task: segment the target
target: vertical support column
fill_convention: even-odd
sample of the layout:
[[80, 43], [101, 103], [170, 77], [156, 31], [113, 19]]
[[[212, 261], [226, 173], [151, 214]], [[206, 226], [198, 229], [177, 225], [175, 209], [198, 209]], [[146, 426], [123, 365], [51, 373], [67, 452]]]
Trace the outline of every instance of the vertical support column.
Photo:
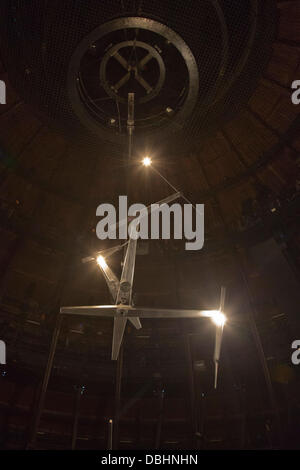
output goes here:
[[163, 420], [164, 400], [164, 391], [163, 388], [160, 392], [159, 399], [160, 397], [159, 408], [159, 415], [156, 429], [155, 444], [155, 449], [159, 449], [160, 447], [161, 435]]
[[35, 448], [36, 442], [36, 438], [41, 416], [44, 406], [45, 398], [52, 368], [57, 344], [61, 328], [62, 320], [62, 316], [59, 312], [57, 319], [55, 328], [53, 332], [52, 339], [48, 359], [40, 392], [37, 406], [36, 411], [34, 418], [32, 429], [27, 449]]
[[140, 403], [137, 411], [136, 422], [136, 449], [142, 449], [142, 432], [143, 428], [142, 423], [142, 408]]
[[[192, 448], [195, 449], [198, 447], [198, 441], [197, 437], [198, 433], [198, 422], [197, 403], [195, 389], [195, 378], [193, 366], [193, 360], [190, 340], [190, 336], [187, 330], [186, 325], [184, 325], [183, 338], [184, 346], [187, 368], [187, 376], [189, 392], [189, 400], [187, 400], [189, 409], [191, 429], [191, 438]], [[181, 301], [179, 293], [180, 289], [179, 268], [177, 259], [175, 254], [174, 258], [174, 262], [173, 266], [174, 270], [174, 278], [175, 280], [173, 292], [174, 297], [179, 308], [181, 305]], [[183, 325], [178, 322], [179, 330], [180, 332]]]
[[78, 423], [80, 407], [81, 396], [83, 395], [85, 387], [83, 386], [79, 386], [75, 387], [76, 391], [77, 391], [76, 394], [74, 412], [74, 416], [72, 432], [72, 447], [71, 445], [72, 450], [75, 450], [76, 446], [77, 437], [78, 431]]
[[197, 417], [196, 408], [195, 385], [195, 381], [193, 367], [193, 361], [190, 342], [190, 337], [188, 333], [186, 333], [184, 338], [185, 342], [186, 355], [188, 370], [189, 385], [190, 397], [190, 416], [192, 428], [192, 444], [194, 449], [196, 449], [197, 441], [196, 442], [197, 428]]
[[115, 412], [114, 421], [113, 444], [113, 449], [116, 450], [118, 449], [119, 441], [119, 418], [120, 414], [121, 392], [122, 377], [123, 363], [123, 346], [121, 346], [120, 352], [118, 358], [117, 364], [116, 379], [115, 402]]
[[132, 140], [134, 128], [134, 104], [135, 94], [133, 93], [128, 93], [128, 114], [127, 127], [129, 139], [128, 152], [128, 158], [129, 162], [130, 162], [132, 155]]
[[259, 332], [255, 320], [255, 316], [256, 308], [252, 297], [252, 293], [250, 288], [249, 283], [248, 277], [243, 265], [243, 261], [238, 257], [237, 261], [248, 299], [250, 309], [248, 309], [248, 319], [250, 327], [256, 347], [258, 353], [266, 384], [270, 401], [270, 403], [276, 417], [278, 436], [280, 441], [282, 442], [281, 425], [280, 415], [277, 404], [271, 378], [270, 372], [268, 366]]
[[2, 104], [6, 105], [6, 85], [4, 81], [2, 80], [0, 80], [0, 104]]
[[108, 423], [108, 450], [113, 450], [113, 421], [111, 418]]

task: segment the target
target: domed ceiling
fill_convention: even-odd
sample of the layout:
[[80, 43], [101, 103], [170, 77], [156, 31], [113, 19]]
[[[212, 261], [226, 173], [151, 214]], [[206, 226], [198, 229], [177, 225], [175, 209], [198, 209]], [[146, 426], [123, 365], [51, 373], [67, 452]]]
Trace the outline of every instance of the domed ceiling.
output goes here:
[[[16, 171], [31, 173], [42, 185], [44, 176], [55, 192], [67, 192], [82, 201], [88, 196], [84, 188], [94, 189], [95, 204], [99, 205], [98, 184], [102, 187], [101, 198], [107, 193], [114, 194], [114, 184], [119, 188], [123, 180], [119, 165], [127, 150], [127, 95], [129, 90], [135, 91], [135, 158], [148, 152], [154, 156], [173, 182], [196, 202], [207, 202], [207, 227], [223, 225], [223, 217], [229, 225], [239, 216], [241, 200], [255, 196], [255, 182], [265, 184], [276, 192], [295, 181], [297, 153], [296, 133], [298, 109], [290, 100], [290, 85], [297, 75], [298, 63], [297, 34], [297, 3], [284, 5], [276, 12], [274, 1], [253, 1], [239, 2], [196, 1], [173, 5], [148, 1], [134, 7], [132, 2], [84, 2], [1, 2], [2, 40], [1, 54], [6, 72], [18, 96], [9, 97], [7, 108], [1, 106], [3, 151], [16, 161]], [[43, 140], [47, 138], [54, 147], [51, 158], [40, 155], [38, 161], [26, 156], [25, 145], [38, 153]], [[85, 173], [93, 158], [100, 159], [93, 174], [98, 177], [94, 184]], [[19, 140], [10, 137], [11, 120], [21, 127]], [[50, 184], [49, 173], [55, 168], [57, 158], [61, 167]], [[67, 145], [78, 155], [78, 163], [84, 167], [83, 172], [77, 169], [76, 157], [71, 157]], [[295, 17], [290, 27], [285, 26], [289, 14]], [[63, 176], [63, 161], [72, 166]], [[143, 192], [144, 184], [142, 180], [140, 199], [147, 197]], [[60, 143], [58, 133], [64, 136], [65, 143]], [[74, 181], [76, 188], [67, 189]], [[113, 176], [106, 178], [106, 170]]]
[[[7, 104], [0, 105], [1, 301], [3, 334], [9, 339], [16, 369], [32, 372], [37, 384], [45, 361], [50, 332], [60, 305], [101, 303], [109, 300], [107, 290], [96, 267], [81, 265], [81, 259], [102, 247], [95, 234], [97, 206], [103, 202], [117, 202], [118, 195], [127, 194], [129, 180], [131, 200], [150, 204], [170, 194], [170, 189], [152, 172], [140, 167], [141, 157], [150, 154], [156, 168], [193, 203], [205, 203], [205, 246], [201, 253], [186, 253], [179, 244], [151, 244], [140, 251], [136, 288], [140, 301], [167, 306], [176, 305], [191, 307], [201, 300], [213, 305], [220, 283], [228, 282], [237, 296], [239, 277], [231, 257], [232, 251], [255, 242], [286, 226], [300, 267], [299, 232], [296, 222], [299, 193], [299, 107], [291, 103], [292, 82], [300, 78], [300, 1], [250, 0], [157, 1], [35, 0], [2, 0], [0, 6], [0, 77], [7, 85]], [[78, 381], [78, 359], [83, 381], [97, 382], [107, 399], [106, 417], [111, 411], [110, 399], [116, 366], [109, 361], [112, 324], [103, 320], [100, 326], [91, 322], [86, 328], [77, 322], [63, 330], [55, 376], [59, 387], [70, 392], [65, 380]], [[180, 337], [182, 330], [180, 325], [153, 326], [146, 322], [143, 334], [128, 333], [125, 371], [127, 392], [145, 380], [148, 372], [160, 382], [158, 371], [173, 388], [174, 399], [186, 372]], [[128, 162], [128, 92], [135, 92], [135, 124], [132, 159]], [[201, 368], [200, 358], [208, 352], [195, 342], [190, 352], [195, 368]], [[171, 441], [172, 429], [170, 424], [165, 439]], [[177, 436], [180, 447], [190, 444]], [[90, 359], [86, 363], [82, 358], [87, 351]], [[216, 410], [213, 395], [210, 409]], [[203, 344], [210, 344], [204, 333]], [[135, 355], [140, 357], [136, 370]]]
[[107, 148], [111, 156], [122, 149], [127, 127], [127, 96], [130, 91], [136, 94], [135, 119], [136, 138], [140, 137], [141, 146], [148, 136], [152, 145], [164, 143], [164, 151], [173, 152], [180, 144], [189, 147], [192, 139], [194, 144], [200, 141], [221, 122], [237, 114], [238, 109], [249, 99], [270, 56], [275, 26], [275, 10], [273, 1], [248, 0], [231, 2], [210, 0], [200, 2], [196, 0], [185, 3], [147, 1], [133, 7], [133, 2], [123, 2], [120, 15], [120, 2], [76, 1], [64, 1], [42, 2], [34, 0], [20, 6], [19, 2], [2, 2], [2, 33], [10, 47], [1, 50], [13, 84], [22, 97], [62, 130], [92, 146], [104, 141], [110, 144]]

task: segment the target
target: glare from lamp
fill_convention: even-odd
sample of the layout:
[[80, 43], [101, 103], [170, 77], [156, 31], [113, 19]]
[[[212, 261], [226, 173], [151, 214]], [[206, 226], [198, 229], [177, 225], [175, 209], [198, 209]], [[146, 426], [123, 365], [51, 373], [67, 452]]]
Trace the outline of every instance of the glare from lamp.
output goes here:
[[97, 257], [97, 264], [103, 269], [107, 268], [107, 264], [103, 256], [102, 257], [101, 255]]
[[226, 317], [221, 311], [217, 311], [212, 313], [211, 318], [212, 320], [217, 326], [222, 327], [225, 325], [226, 321]]
[[144, 166], [149, 167], [151, 165], [152, 161], [150, 157], [145, 157], [142, 162]]

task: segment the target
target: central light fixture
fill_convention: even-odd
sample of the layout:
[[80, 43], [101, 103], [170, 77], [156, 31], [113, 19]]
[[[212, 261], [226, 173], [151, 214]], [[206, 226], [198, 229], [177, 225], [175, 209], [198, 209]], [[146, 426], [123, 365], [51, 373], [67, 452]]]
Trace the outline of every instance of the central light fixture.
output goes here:
[[144, 166], [148, 167], [149, 166], [150, 166], [152, 162], [151, 158], [147, 156], [147, 157], [144, 158], [142, 162]]
[[220, 311], [216, 311], [211, 314], [211, 318], [212, 320], [217, 326], [222, 327], [225, 325], [226, 321], [227, 320], [225, 315]]
[[101, 255], [97, 257], [97, 264], [103, 269], [107, 268], [107, 264], [103, 256], [102, 257]]

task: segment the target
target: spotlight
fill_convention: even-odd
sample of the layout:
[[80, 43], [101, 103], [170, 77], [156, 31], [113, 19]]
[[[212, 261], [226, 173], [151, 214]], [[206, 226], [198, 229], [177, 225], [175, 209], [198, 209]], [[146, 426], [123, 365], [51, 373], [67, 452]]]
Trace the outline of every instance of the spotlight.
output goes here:
[[152, 158], [146, 157], [145, 157], [142, 162], [144, 166], [148, 167], [149, 166], [150, 166], [152, 162], [151, 159]]
[[102, 257], [101, 255], [97, 257], [97, 264], [103, 269], [107, 268], [107, 264], [103, 256]]
[[220, 311], [216, 311], [212, 313], [211, 316], [212, 321], [218, 326], [221, 327], [223, 327], [226, 322], [226, 316]]

